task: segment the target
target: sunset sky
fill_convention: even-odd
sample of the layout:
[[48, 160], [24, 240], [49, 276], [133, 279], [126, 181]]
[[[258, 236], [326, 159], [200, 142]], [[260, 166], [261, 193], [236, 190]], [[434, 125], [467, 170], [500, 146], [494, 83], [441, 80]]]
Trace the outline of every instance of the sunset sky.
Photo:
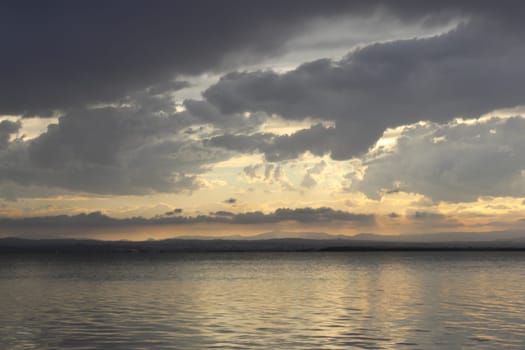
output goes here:
[[524, 230], [525, 226], [525, 27], [522, 2], [508, 1], [191, 1], [1, 1], [0, 15], [0, 236], [141, 239], [203, 235], [208, 236], [251, 235], [266, 232], [321, 232], [352, 235], [363, 232], [387, 234]]

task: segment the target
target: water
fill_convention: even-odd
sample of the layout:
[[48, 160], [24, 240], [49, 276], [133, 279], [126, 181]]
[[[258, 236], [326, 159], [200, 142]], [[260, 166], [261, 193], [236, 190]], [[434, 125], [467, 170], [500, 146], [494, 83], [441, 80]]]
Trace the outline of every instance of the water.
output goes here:
[[120, 254], [104, 256], [0, 255], [0, 349], [302, 349], [525, 349], [525, 253], [515, 252], [352, 252], [348, 253], [260, 253], [190, 254]]

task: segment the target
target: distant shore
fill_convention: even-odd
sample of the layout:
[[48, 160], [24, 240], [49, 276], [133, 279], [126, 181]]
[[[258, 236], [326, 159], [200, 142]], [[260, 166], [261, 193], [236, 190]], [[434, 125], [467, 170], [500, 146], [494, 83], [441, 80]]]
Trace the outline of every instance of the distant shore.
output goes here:
[[38, 240], [14, 238], [2, 238], [0, 242], [0, 253], [165, 253], [188, 252], [325, 252], [396, 251], [525, 251], [525, 243], [520, 241], [485, 241], [471, 242], [467, 241], [455, 242], [405, 242], [375, 241], [342, 239], [326, 240], [290, 238], [255, 240], [232, 240], [216, 239], [210, 240], [184, 239], [151, 240], [138, 242], [132, 241], [108, 241], [65, 239], [52, 239]]

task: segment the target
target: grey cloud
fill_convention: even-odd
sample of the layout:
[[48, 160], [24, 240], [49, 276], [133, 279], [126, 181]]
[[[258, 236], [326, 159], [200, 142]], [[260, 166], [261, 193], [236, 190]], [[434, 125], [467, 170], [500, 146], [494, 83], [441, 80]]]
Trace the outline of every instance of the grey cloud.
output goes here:
[[210, 215], [213, 216], [228, 217], [232, 217], [236, 215], [232, 212], [226, 211], [217, 211], [215, 212], [211, 212]]
[[4, 228], [27, 227], [38, 227], [42, 228], [57, 227], [94, 227], [113, 226], [121, 222], [123, 223], [135, 220], [139, 221], [141, 220], [137, 218], [120, 220], [106, 216], [100, 212], [93, 212], [89, 213], [85, 213], [74, 215], [40, 216], [42, 217], [14, 218], [0, 218], [0, 226]]
[[239, 113], [234, 113], [230, 114], [221, 112], [217, 107], [203, 100], [194, 100], [188, 99], [184, 101], [184, 105], [189, 113], [195, 118], [195, 123], [209, 124], [212, 125], [218, 129], [217, 133], [226, 133], [233, 130], [238, 133], [249, 133], [254, 131], [266, 120], [267, 116], [262, 113], [257, 113], [246, 117]]
[[265, 180], [268, 180], [272, 178], [272, 175], [275, 176], [275, 170], [274, 172], [275, 165], [270, 163], [267, 163], [265, 166], [265, 174], [264, 176]]
[[0, 122], [0, 150], [1, 150], [7, 147], [10, 141], [11, 135], [18, 132], [19, 131], [21, 127], [21, 123], [19, 122], [15, 122], [7, 120], [4, 120]]
[[242, 135], [226, 134], [214, 137], [208, 140], [208, 144], [215, 147], [219, 147], [240, 152], [260, 152], [264, 154], [267, 161], [276, 162], [296, 158], [308, 150], [313, 154], [319, 156], [329, 153], [334, 146], [336, 142], [335, 136], [337, 131], [333, 128], [325, 127], [319, 123], [309, 128], [298, 131], [293, 134], [280, 136], [268, 133], [257, 133], [249, 135]]
[[243, 168], [244, 173], [250, 178], [256, 178], [257, 176], [257, 170], [261, 168], [262, 166], [261, 164], [257, 164], [255, 165], [249, 165]]
[[143, 90], [125, 99], [122, 105], [96, 108], [71, 110], [59, 119], [58, 123], [50, 125], [46, 132], [34, 139], [27, 141], [20, 140], [10, 143], [9, 148], [0, 155], [0, 180], [27, 186], [31, 185], [99, 193], [124, 194], [142, 194], [154, 192], [168, 192], [193, 191], [201, 186], [196, 175], [208, 170], [209, 164], [230, 157], [226, 152], [205, 147], [199, 140], [188, 139], [182, 131], [196, 122], [196, 118], [187, 112], [175, 112], [170, 96], [154, 96]]
[[183, 81], [170, 80], [166, 81], [163, 81], [159, 83], [154, 84], [146, 88], [147, 93], [154, 95], [162, 95], [180, 90], [191, 86], [189, 82]]
[[263, 214], [260, 212], [245, 213], [236, 215], [234, 222], [239, 223], [262, 223], [273, 222], [294, 221], [302, 223], [327, 222], [336, 221], [347, 221], [354, 222], [365, 225], [373, 225], [375, 222], [375, 216], [371, 214], [357, 214], [325, 207], [317, 208], [311, 208], [308, 207], [295, 209], [281, 208], [270, 214]]
[[393, 189], [388, 189], [383, 192], [386, 194], [393, 194], [402, 192], [402, 189], [398, 188], [391, 188]]
[[[509, 23], [477, 17], [466, 24], [462, 24], [448, 33], [430, 38], [402, 40], [366, 46], [351, 53], [340, 61], [323, 59], [303, 64], [295, 70], [281, 74], [272, 71], [234, 72], [223, 76], [220, 81], [204, 92], [206, 99], [226, 113], [249, 111], [263, 111], [269, 114], [277, 113], [287, 119], [302, 119], [309, 117], [335, 121], [335, 129], [326, 129], [325, 135], [318, 135], [309, 147], [317, 154], [321, 151], [315, 148], [321, 143], [323, 154], [328, 146], [333, 159], [347, 159], [364, 152], [380, 137], [385, 129], [421, 120], [448, 121], [455, 117], [474, 117], [498, 108], [511, 107], [525, 103], [524, 92], [525, 69], [522, 63], [525, 59], [525, 37]], [[298, 152], [289, 151], [283, 157], [277, 151], [262, 150], [269, 158], [291, 157]], [[286, 143], [286, 137], [280, 141]]]
[[316, 184], [317, 186], [317, 181], [313, 177], [311, 174], [307, 173], [303, 178], [301, 185], [303, 187], [310, 188], [315, 186]]
[[301, 183], [301, 186], [308, 188], [312, 187], [318, 184], [317, 183], [317, 182], [313, 176], [314, 175], [321, 174], [326, 166], [326, 162], [323, 160], [308, 169]]
[[326, 128], [320, 124], [316, 124], [309, 128], [298, 131], [291, 135], [283, 135], [274, 138], [270, 144], [263, 148], [263, 152], [268, 161], [278, 161], [296, 158], [306, 151], [308, 151], [317, 156], [321, 156], [329, 152], [333, 145], [335, 129], [333, 128]]
[[393, 150], [378, 157], [371, 156], [365, 163], [367, 167], [363, 180], [354, 180], [351, 189], [363, 192], [371, 197], [377, 198], [388, 188], [400, 184], [402, 191], [422, 194], [436, 201], [448, 201], [452, 202], [473, 201], [482, 196], [502, 196], [521, 197], [525, 196], [525, 142], [523, 136], [525, 132], [525, 119], [520, 116], [507, 119], [494, 118], [474, 124], [459, 124], [455, 123], [422, 125], [410, 128], [404, 131]]
[[268, 146], [273, 138], [274, 138], [274, 134], [264, 133], [255, 133], [257, 134], [246, 135], [242, 135], [227, 134], [216, 136], [207, 140], [207, 144], [210, 146], [224, 148], [230, 150], [249, 153], [250, 152], [255, 152]]
[[374, 215], [364, 214], [356, 214], [324, 207], [320, 208], [311, 208], [307, 207], [295, 209], [281, 208], [267, 214], [258, 211], [235, 214], [223, 211], [216, 212], [209, 215], [187, 216], [164, 216], [152, 218], [136, 217], [120, 219], [110, 217], [99, 212], [86, 213], [75, 215], [66, 215], [19, 218], [0, 218], [0, 227], [4, 229], [31, 227], [43, 228], [78, 227], [105, 227], [128, 226], [165, 225], [184, 225], [198, 223], [220, 223], [244, 225], [249, 224], [261, 224], [286, 222], [311, 223], [319, 222], [326, 223], [340, 221], [366, 225], [372, 225], [376, 222]]
[[512, 2], [511, 6], [491, 1], [441, 1], [437, 2], [368, 0], [345, 1], [337, 0], [315, 1], [269, 0], [257, 3], [235, 0], [224, 2], [202, 0], [158, 1], [153, 4], [145, 0], [77, 2], [54, 0], [44, 2], [23, 0], [19, 1], [4, 1], [0, 6], [0, 40], [4, 54], [0, 60], [0, 114], [45, 114], [54, 109], [78, 108], [90, 103], [107, 102], [123, 96], [132, 91], [168, 81], [175, 76], [193, 75], [230, 68], [244, 62], [253, 62], [282, 52], [288, 39], [294, 36], [312, 20], [340, 16], [371, 16], [377, 12], [404, 22], [417, 21], [429, 26], [448, 22], [451, 18], [488, 15], [517, 23], [521, 22], [521, 3]]
[[444, 218], [445, 217], [443, 214], [434, 212], [418, 211], [417, 211], [410, 215], [408, 215], [412, 218], [416, 220], [436, 220], [436, 219], [440, 220]]
[[[329, 154], [335, 159], [347, 159], [367, 149], [387, 127], [423, 119], [447, 120], [456, 115], [475, 115], [492, 108], [515, 105], [523, 97], [524, 56], [518, 11], [489, 2], [445, 1], [423, 5], [419, 2], [345, 1], [266, 1], [260, 4], [232, 1], [227, 6], [214, 2], [162, 2], [156, 6], [140, 1], [94, 3], [17, 1], [2, 3], [0, 9], [0, 39], [4, 54], [0, 58], [0, 113], [45, 113], [58, 108], [64, 112], [58, 123], [34, 140], [9, 142], [15, 126], [6, 122], [0, 130], [0, 182], [27, 187], [39, 186], [74, 191], [119, 194], [137, 194], [193, 190], [199, 187], [198, 175], [208, 170], [210, 164], [230, 157], [233, 152], [262, 152], [268, 161], [277, 162], [295, 158], [307, 151], [319, 156]], [[307, 63], [288, 73], [280, 74], [269, 71], [230, 73], [205, 92], [203, 101], [185, 100], [186, 112], [175, 112], [171, 96], [172, 92], [188, 87], [188, 83], [174, 79], [207, 71], [221, 71], [247, 57], [257, 59], [276, 54], [285, 42], [313, 18], [344, 15], [371, 15], [379, 11], [407, 21], [426, 19], [430, 22], [470, 15], [474, 20], [443, 36], [385, 43], [364, 47], [339, 61], [325, 59]], [[319, 124], [293, 134], [280, 136], [256, 131], [266, 116], [275, 112], [289, 119], [303, 119], [308, 116], [335, 121], [335, 128]], [[281, 168], [277, 167], [268, 173], [278, 180]], [[202, 124], [214, 125], [211, 133]], [[249, 118], [242, 113], [251, 110]]]
[[0, 4], [0, 40], [4, 54], [0, 60], [0, 113], [11, 114], [26, 113], [30, 115], [56, 109], [78, 108], [88, 103], [107, 102], [138, 89], [157, 84], [182, 74], [188, 75], [222, 69], [246, 60], [251, 61], [278, 53], [284, 42], [310, 19], [337, 15], [362, 7], [364, 2], [328, 1], [321, 3], [317, 1], [267, 1], [260, 3], [230, 0], [225, 3], [205, 0], [177, 1], [158, 1], [153, 4], [147, 1], [113, 1], [77, 2], [55, 0], [57, 1], [7, 1]]
[[183, 210], [182, 208], [176, 208], [176, 209], [164, 213], [165, 216], [170, 216], [180, 214], [184, 211]]
[[237, 214], [234, 218], [232, 222], [242, 224], [257, 224], [279, 222], [290, 221], [294, 221], [302, 223], [327, 222], [336, 221], [354, 221], [361, 224], [373, 225], [375, 221], [374, 215], [368, 214], [356, 214], [324, 207], [318, 208], [310, 208], [305, 208], [294, 209], [282, 208], [278, 209], [274, 212], [269, 214], [265, 214], [260, 211], [247, 213]]
[[229, 198], [225, 200], [224, 199], [224, 203], [229, 204], [235, 204], [237, 201], [237, 199], [233, 198]]

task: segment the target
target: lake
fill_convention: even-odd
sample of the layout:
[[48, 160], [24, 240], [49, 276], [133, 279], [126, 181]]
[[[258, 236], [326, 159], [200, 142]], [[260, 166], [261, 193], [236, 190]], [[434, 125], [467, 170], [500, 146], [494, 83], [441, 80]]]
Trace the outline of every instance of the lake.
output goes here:
[[317, 349], [525, 349], [525, 252], [355, 252], [311, 253], [209, 253], [175, 254], [39, 255], [10, 254], [0, 255], [0, 349]]

